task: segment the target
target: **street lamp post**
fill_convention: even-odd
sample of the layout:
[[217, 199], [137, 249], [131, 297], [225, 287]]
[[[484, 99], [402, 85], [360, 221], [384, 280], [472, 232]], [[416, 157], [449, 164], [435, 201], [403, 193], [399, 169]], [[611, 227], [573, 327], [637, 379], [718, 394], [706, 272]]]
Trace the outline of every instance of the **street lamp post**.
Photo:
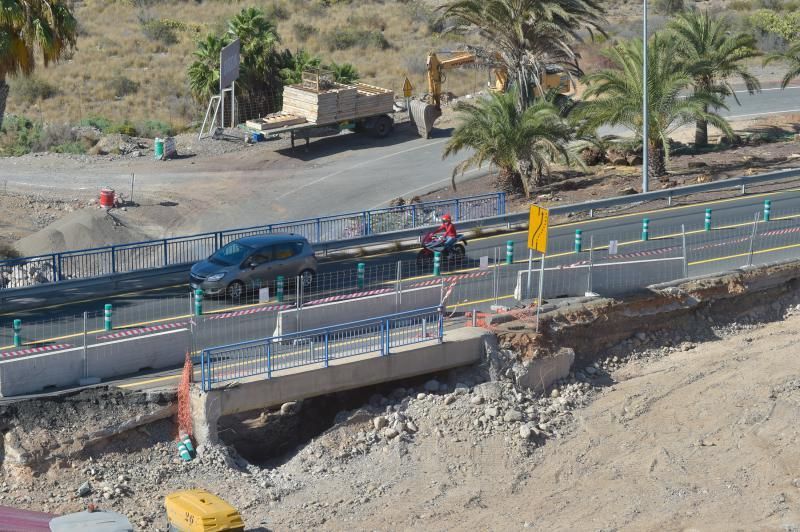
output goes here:
[[649, 123], [648, 116], [648, 44], [647, 17], [647, 0], [643, 0], [643, 113], [642, 136], [643, 145], [642, 158], [642, 192], [649, 192], [648, 173], [648, 127]]

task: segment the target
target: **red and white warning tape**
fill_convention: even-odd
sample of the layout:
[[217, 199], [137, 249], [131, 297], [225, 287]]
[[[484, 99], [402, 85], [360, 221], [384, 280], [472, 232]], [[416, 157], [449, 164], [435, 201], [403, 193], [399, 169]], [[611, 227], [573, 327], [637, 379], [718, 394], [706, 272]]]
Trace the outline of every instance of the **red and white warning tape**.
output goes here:
[[72, 347], [70, 344], [55, 344], [46, 346], [22, 349], [8, 352], [0, 353], [0, 357], [5, 358], [9, 358], [53, 351], [64, 349]]
[[295, 307], [292, 305], [285, 304], [281, 305], [272, 305], [234, 311], [207, 315], [207, 319], [212, 320], [224, 319], [249, 315], [264, 312], [284, 310]]
[[392, 288], [388, 288], [384, 289], [379, 289], [362, 292], [327, 297], [307, 302], [304, 306], [308, 306], [340, 301], [383, 294], [394, 292], [396, 290]]
[[134, 336], [154, 332], [184, 327], [189, 323], [187, 322], [174, 322], [170, 323], [160, 324], [146, 327], [123, 330], [97, 337], [98, 340], [106, 340]]

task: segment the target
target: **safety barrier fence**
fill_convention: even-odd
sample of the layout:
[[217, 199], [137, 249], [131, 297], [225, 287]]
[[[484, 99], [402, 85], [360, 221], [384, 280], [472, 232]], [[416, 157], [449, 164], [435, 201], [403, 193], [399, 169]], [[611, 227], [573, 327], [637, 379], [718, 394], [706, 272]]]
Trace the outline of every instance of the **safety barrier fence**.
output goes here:
[[[310, 288], [293, 278], [256, 285], [244, 298], [206, 297], [198, 301], [188, 286], [115, 299], [108, 323], [103, 302], [91, 303], [86, 313], [0, 315], [0, 356], [32, 349], [44, 349], [55, 345], [118, 341], [117, 350], [131, 347], [123, 341], [168, 331], [185, 330], [195, 350], [264, 336], [264, 331], [275, 330], [279, 312], [385, 294], [393, 294], [389, 299], [399, 304], [384, 313], [406, 309], [417, 300], [420, 306], [428, 305], [417, 290], [427, 286], [438, 286], [449, 314], [498, 305], [513, 306], [517, 301], [538, 297], [539, 256], [535, 256], [528, 277], [527, 250], [519, 241], [508, 264], [506, 247], [479, 249], [479, 242], [472, 242], [468, 256], [452, 256], [441, 260], [437, 276], [432, 258], [346, 266], [340, 270], [319, 274]], [[560, 248], [551, 241], [551, 250], [562, 249], [545, 257], [544, 298], [582, 296], [587, 292], [614, 297], [650, 284], [800, 256], [800, 216], [788, 210], [771, 212], [768, 223], [760, 210], [704, 229], [702, 220], [685, 227], [671, 223], [651, 223], [647, 241], [639, 230], [613, 230], [616, 249], [612, 250], [608, 231], [588, 230], [583, 234], [580, 251], [576, 251], [571, 238], [559, 239]], [[15, 333], [15, 320], [20, 319], [19, 333]]]
[[333, 361], [349, 357], [374, 353], [383, 356], [389, 356], [394, 348], [425, 342], [443, 340], [443, 307], [437, 306], [338, 325], [279, 336], [266, 337], [253, 341], [237, 343], [203, 350], [200, 357], [201, 383], [203, 391], [211, 390], [215, 384], [260, 375], [271, 378], [275, 372], [316, 364], [326, 367]]
[[455, 220], [463, 221], [505, 215], [505, 192], [467, 197], [417, 203], [380, 209], [206, 233], [28, 257], [0, 261], [0, 290], [26, 287], [69, 280], [96, 278], [116, 274], [150, 270], [192, 263], [206, 258], [230, 241], [248, 236], [288, 232], [302, 235], [315, 244], [370, 236], [388, 232], [432, 225], [445, 213], [450, 213]]

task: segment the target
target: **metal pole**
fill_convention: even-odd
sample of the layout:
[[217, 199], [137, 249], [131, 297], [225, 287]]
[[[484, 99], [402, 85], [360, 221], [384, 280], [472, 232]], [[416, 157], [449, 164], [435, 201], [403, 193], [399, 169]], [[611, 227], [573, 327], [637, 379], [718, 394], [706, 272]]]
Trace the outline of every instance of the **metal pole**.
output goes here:
[[589, 263], [588, 274], [587, 286], [587, 290], [586, 295], [592, 294], [592, 280], [593, 258], [593, 235], [590, 235]]
[[231, 128], [235, 128], [235, 110], [236, 112], [235, 105], [235, 81], [233, 81], [231, 85]]
[[88, 378], [88, 368], [87, 345], [87, 312], [83, 312], [83, 348], [82, 352], [83, 364], [83, 374], [84, 378]]
[[546, 253], [543, 253], [541, 257], [540, 272], [538, 292], [538, 296], [536, 318], [536, 334], [539, 330], [539, 318], [541, 310], [543, 295], [543, 278], [545, 265], [545, 261]]
[[130, 202], [133, 203], [134, 199], [134, 189], [135, 179], [135, 175], [133, 172], [131, 175], [131, 187]]
[[683, 258], [683, 272], [684, 278], [688, 278], [688, 268], [687, 251], [686, 242], [685, 225], [682, 224], [681, 228], [682, 232], [682, 236]]
[[528, 275], [526, 288], [525, 299], [530, 298], [532, 277], [533, 252], [533, 250], [529, 248], [528, 266], [527, 275]]
[[647, 5], [647, 0], [643, 0], [643, 115], [642, 134], [643, 144], [642, 157], [643, 161], [642, 166], [642, 192], [649, 192], [648, 173], [648, 127], [649, 123], [648, 110], [648, 46]]
[[754, 241], [756, 234], [757, 230], [757, 226], [760, 214], [757, 211], [754, 216], [754, 220], [753, 225], [749, 247], [747, 267], [752, 267], [752, 260], [754, 249]]
[[493, 267], [494, 271], [493, 280], [493, 294], [494, 304], [497, 305], [497, 301], [498, 295], [497, 291], [498, 281], [498, 257], [499, 253], [497, 248], [494, 248], [494, 262]]
[[397, 299], [396, 297], [398, 308], [402, 303], [402, 262], [400, 259], [397, 263], [396, 281], [396, 285]]

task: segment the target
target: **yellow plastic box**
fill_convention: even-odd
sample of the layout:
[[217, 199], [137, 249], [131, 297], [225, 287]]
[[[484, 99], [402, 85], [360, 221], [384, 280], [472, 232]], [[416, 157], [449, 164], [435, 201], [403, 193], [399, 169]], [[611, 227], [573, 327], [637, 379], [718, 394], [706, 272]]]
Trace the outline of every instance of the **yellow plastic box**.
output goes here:
[[171, 528], [180, 532], [213, 532], [244, 531], [244, 523], [238, 511], [225, 501], [213, 494], [203, 489], [192, 489], [173, 493], [165, 497], [165, 507]]

